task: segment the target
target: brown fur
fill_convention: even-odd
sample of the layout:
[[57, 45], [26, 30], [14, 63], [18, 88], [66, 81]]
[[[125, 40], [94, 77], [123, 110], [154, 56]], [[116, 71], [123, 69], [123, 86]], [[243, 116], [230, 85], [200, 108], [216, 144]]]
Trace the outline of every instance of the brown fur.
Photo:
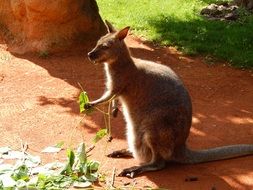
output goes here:
[[126, 45], [123, 40], [126, 37], [129, 27], [116, 31], [109, 22], [107, 22], [108, 34], [101, 38], [94, 49], [88, 55], [89, 59], [94, 62], [105, 64], [105, 70], [107, 78], [107, 89], [101, 98], [90, 103], [91, 107], [109, 100], [117, 95], [123, 106], [123, 111], [127, 125], [127, 134], [129, 150], [122, 150], [114, 152], [107, 156], [116, 157], [128, 156], [132, 153], [135, 158], [139, 159], [142, 165], [129, 168], [123, 170], [120, 175], [132, 177], [142, 172], [158, 170], [164, 168], [166, 162], [173, 161], [183, 163], [198, 163], [222, 159], [249, 154], [253, 154], [253, 145], [236, 145], [232, 146], [199, 151], [195, 151], [189, 150], [186, 146], [186, 141], [190, 131], [192, 116], [192, 108], [190, 96], [179, 78], [169, 67], [155, 63], [132, 58]]

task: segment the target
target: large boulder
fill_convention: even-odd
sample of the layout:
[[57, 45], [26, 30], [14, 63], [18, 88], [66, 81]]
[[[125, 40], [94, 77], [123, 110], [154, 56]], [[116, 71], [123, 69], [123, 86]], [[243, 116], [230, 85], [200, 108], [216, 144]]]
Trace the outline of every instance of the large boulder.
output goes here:
[[65, 49], [75, 42], [83, 41], [90, 44], [90, 42], [96, 41], [101, 35], [105, 33], [105, 26], [99, 14], [98, 8], [95, 0], [48, 0], [44, 1], [40, 0], [4, 0], [0, 2], [0, 31], [5, 40], [8, 45], [10, 51], [18, 53], [49, 51], [53, 51], [61, 49]]
[[201, 10], [201, 15], [213, 20], [225, 20], [234, 21], [245, 15], [241, 14], [241, 9], [238, 8], [241, 7], [242, 7], [246, 9], [247, 11], [247, 15], [253, 13], [253, 0], [236, 0], [232, 1], [219, 1], [214, 4], [211, 4]]

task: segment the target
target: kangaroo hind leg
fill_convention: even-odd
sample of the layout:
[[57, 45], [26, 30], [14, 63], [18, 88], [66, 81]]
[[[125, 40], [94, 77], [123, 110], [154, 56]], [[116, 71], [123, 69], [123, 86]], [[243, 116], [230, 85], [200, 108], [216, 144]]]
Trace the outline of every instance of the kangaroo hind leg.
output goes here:
[[157, 143], [157, 138], [152, 135], [147, 134], [149, 133], [145, 133], [143, 136], [142, 141], [143, 143], [137, 149], [138, 158], [139, 158], [142, 163], [140, 166], [136, 166], [124, 169], [119, 175], [120, 176], [124, 176], [128, 177], [133, 178], [137, 175], [145, 172], [154, 171], [160, 170], [166, 167], [166, 163], [169, 156], [170, 157], [172, 151], [168, 148], [166, 148], [166, 155], [163, 155], [165, 151], [164, 149], [163, 151], [163, 147], [158, 147], [160, 143]]

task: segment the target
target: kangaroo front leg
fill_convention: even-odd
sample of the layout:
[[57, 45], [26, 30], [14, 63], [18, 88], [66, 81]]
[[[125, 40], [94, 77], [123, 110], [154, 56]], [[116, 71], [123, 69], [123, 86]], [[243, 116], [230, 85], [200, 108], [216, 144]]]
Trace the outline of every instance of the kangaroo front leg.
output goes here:
[[96, 100], [89, 103], [89, 106], [92, 106], [90, 107], [94, 106], [104, 103], [112, 99], [115, 95], [116, 94], [114, 94], [110, 91], [106, 91], [100, 98]]

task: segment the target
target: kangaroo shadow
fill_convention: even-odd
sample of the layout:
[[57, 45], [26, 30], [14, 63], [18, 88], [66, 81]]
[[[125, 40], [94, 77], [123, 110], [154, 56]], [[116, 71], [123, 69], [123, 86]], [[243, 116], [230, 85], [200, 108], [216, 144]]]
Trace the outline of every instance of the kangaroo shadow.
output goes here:
[[[93, 48], [90, 46], [86, 47], [80, 47], [74, 48], [66, 52], [55, 53], [44, 56], [35, 53], [31, 54], [25, 54], [23, 55], [11, 54], [15, 57], [29, 61], [29, 64], [34, 64], [46, 70], [52, 79], [59, 79], [67, 83], [73, 87], [75, 94], [72, 96], [63, 97], [59, 97], [57, 94], [53, 95], [42, 94], [37, 97], [37, 104], [42, 107], [51, 106], [58, 106], [62, 107], [64, 111], [71, 115], [77, 116], [81, 116], [79, 108], [79, 96], [82, 90], [86, 91], [88, 93], [90, 100], [94, 100], [98, 98], [102, 95], [105, 88], [105, 78], [104, 74], [103, 65], [95, 64], [91, 63], [87, 57], [87, 53]], [[97, 127], [105, 128], [105, 124], [103, 114], [96, 111], [95, 113], [91, 114], [82, 122], [80, 130], [84, 132], [95, 133], [98, 131]], [[123, 127], [124, 124], [122, 115], [123, 114], [119, 113], [118, 117], [112, 120], [112, 126], [113, 136], [120, 139], [125, 139], [124, 130], [118, 130], [113, 128]], [[100, 109], [104, 109], [103, 105]]]

